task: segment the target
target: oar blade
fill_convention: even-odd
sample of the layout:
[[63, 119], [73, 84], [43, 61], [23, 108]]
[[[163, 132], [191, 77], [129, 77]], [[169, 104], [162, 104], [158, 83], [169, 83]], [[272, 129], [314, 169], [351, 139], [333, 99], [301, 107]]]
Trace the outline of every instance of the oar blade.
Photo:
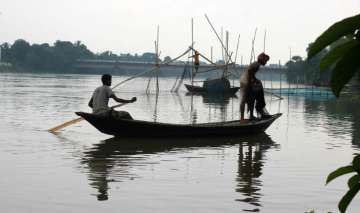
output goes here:
[[48, 130], [48, 131], [52, 133], [56, 133], [57, 131], [70, 125], [74, 124], [83, 120], [85, 120], [81, 117], [74, 119], [66, 122], [62, 124], [52, 128]]

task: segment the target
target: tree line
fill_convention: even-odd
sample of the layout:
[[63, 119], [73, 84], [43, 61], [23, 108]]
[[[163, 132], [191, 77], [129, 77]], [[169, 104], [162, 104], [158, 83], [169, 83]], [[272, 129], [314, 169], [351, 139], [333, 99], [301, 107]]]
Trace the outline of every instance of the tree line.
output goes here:
[[[36, 43], [32, 44], [23, 39], [18, 39], [12, 44], [5, 42], [0, 45], [1, 48], [2, 62], [6, 62], [10, 63], [15, 67], [35, 71], [53, 71], [72, 72], [75, 63], [80, 59], [90, 59], [113, 60], [125, 61], [148, 62], [155, 62], [155, 54], [147, 52], [141, 55], [135, 54], [116, 54], [110, 51], [107, 51], [99, 53], [94, 53], [90, 50], [84, 44], [79, 41], [73, 42], [57, 40], [53, 45], [47, 43], [37, 44]], [[164, 60], [172, 60], [168, 55]]]
[[[304, 59], [300, 56], [294, 56], [285, 64], [288, 69], [287, 76], [288, 82], [293, 83], [298, 83], [314, 85], [321, 86], [330, 86], [331, 77], [333, 73], [334, 66], [326, 66], [326, 63], [336, 57], [336, 54], [328, 54], [335, 51], [348, 43], [352, 39], [348, 37], [343, 37], [336, 41], [332, 43], [325, 48], [324, 48], [315, 55], [309, 58]], [[311, 50], [313, 43], [310, 43], [306, 51], [308, 52]], [[360, 73], [356, 76], [359, 81], [360, 79]]]
[[[320, 63], [322, 59], [332, 47], [328, 47], [328, 49], [325, 49], [315, 56], [309, 59], [304, 59], [300, 56], [292, 56], [290, 60], [285, 64], [289, 71], [286, 73], [288, 82], [293, 83], [297, 83], [313, 85], [322, 86], [329, 86], [329, 84], [331, 73], [330, 69], [320, 72]], [[310, 44], [306, 51], [308, 51], [312, 44]]]
[[[106, 51], [99, 53], [95, 53], [88, 49], [87, 46], [79, 41], [73, 42], [57, 40], [53, 45], [47, 43], [37, 44], [36, 43], [32, 44], [23, 39], [18, 39], [12, 44], [6, 42], [0, 45], [1, 47], [2, 62], [10, 62], [14, 67], [32, 71], [44, 71], [65, 72], [69, 72], [73, 71], [75, 63], [80, 59], [88, 59], [111, 60], [123, 61], [146, 62], [151, 63], [155, 61], [156, 54], [148, 52], [142, 54], [142, 55], [126, 53], [116, 54], [110, 51]], [[325, 49], [315, 56], [308, 60], [304, 59], [300, 56], [294, 56], [285, 64], [288, 69], [288, 72], [286, 72], [287, 78], [290, 83], [297, 83], [328, 86], [331, 74], [330, 68], [324, 71], [320, 72], [320, 63], [323, 57], [334, 48], [345, 41], [344, 38]], [[172, 59], [168, 56], [166, 56], [163, 61], [168, 61]], [[307, 49], [307, 50], [311, 47], [311, 43]]]

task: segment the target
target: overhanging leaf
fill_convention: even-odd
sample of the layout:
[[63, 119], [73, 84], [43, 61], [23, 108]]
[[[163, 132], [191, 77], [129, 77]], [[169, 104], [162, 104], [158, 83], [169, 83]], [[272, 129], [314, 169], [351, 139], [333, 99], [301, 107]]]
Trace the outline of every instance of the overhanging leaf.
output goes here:
[[359, 29], [360, 25], [360, 14], [353, 16], [342, 20], [336, 23], [331, 26], [324, 32], [320, 35], [310, 47], [309, 51], [308, 52], [308, 58], [312, 57], [318, 53], [323, 49], [343, 36], [354, 33], [356, 29]]
[[360, 176], [357, 174], [353, 176], [348, 180], [348, 187], [351, 188], [358, 184], [360, 184]]
[[355, 156], [352, 163], [353, 165], [354, 170], [358, 172], [359, 174], [360, 170], [360, 155], [356, 155], [358, 156]]
[[360, 46], [358, 45], [357, 45], [351, 49], [337, 62], [332, 74], [330, 82], [331, 87], [334, 94], [338, 97], [345, 84], [349, 82], [349, 81], [354, 75], [358, 70], [360, 67]]
[[360, 184], [358, 184], [353, 187], [349, 189], [349, 190], [343, 197], [340, 201], [338, 205], [338, 207], [341, 213], [344, 213], [346, 210], [348, 206], [354, 197], [358, 192], [360, 189]]
[[348, 174], [349, 173], [354, 172], [354, 170], [352, 166], [344, 166], [346, 167], [341, 167], [330, 173], [327, 178], [326, 183], [327, 184], [334, 179], [342, 175]]
[[342, 57], [347, 52], [352, 48], [360, 43], [356, 40], [352, 39], [353, 40], [350, 40], [345, 43], [339, 45], [334, 48], [328, 53], [323, 57], [320, 63], [320, 70], [323, 71], [327, 68], [329, 67]]

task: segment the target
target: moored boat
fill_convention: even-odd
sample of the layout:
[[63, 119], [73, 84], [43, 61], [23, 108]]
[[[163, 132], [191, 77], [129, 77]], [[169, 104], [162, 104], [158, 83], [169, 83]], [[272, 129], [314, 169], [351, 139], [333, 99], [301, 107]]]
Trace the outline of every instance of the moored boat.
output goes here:
[[184, 84], [188, 91], [194, 93], [199, 93], [218, 94], [229, 94], [234, 95], [239, 89], [239, 87], [231, 87], [229, 80], [226, 78], [220, 78], [216, 79], [208, 79], [204, 81], [202, 86], [191, 85], [189, 84]]
[[[209, 89], [202, 87], [204, 86], [198, 86], [186, 84], [184, 84], [188, 91], [192, 93], [200, 93], [209, 94], [213, 94], [215, 93], [208, 90]], [[230, 95], [235, 95], [238, 90], [239, 90], [239, 87], [232, 87], [225, 90], [219, 91], [217, 93], [227, 94]]]
[[117, 136], [124, 136], [147, 137], [156, 136], [160, 137], [175, 136], [214, 136], [237, 135], [246, 135], [255, 134], [263, 132], [278, 118], [282, 115], [281, 113], [275, 114], [268, 119], [254, 120], [242, 123], [238, 120], [222, 122], [203, 123], [193, 124], [178, 124], [154, 122], [139, 120], [116, 119], [110, 116], [106, 117], [84, 112], [76, 112], [76, 114], [82, 117], [102, 133]]

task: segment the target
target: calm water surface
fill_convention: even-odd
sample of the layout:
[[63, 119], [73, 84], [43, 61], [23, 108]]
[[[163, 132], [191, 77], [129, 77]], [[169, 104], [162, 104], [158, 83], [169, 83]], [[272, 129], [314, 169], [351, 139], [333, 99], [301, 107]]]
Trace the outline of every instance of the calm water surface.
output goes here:
[[[337, 203], [347, 189], [345, 177], [325, 186], [326, 175], [336, 168], [350, 163], [353, 153], [360, 153], [359, 102], [345, 98], [337, 100], [331, 97], [287, 96], [281, 101], [270, 95], [265, 96], [271, 113], [283, 112], [283, 116], [272, 125], [264, 134], [246, 137], [153, 139], [115, 138], [101, 133], [84, 121], [66, 128], [57, 135], [50, 134], [45, 130], [75, 117], [74, 111], [90, 111], [87, 104], [92, 92], [100, 83], [98, 75], [19, 74], [0, 73], [0, 149], [1, 171], [0, 186], [2, 190], [0, 197], [1, 212], [102, 212], [277, 212], [303, 212], [311, 210], [318, 212], [337, 211]], [[123, 98], [137, 97], [138, 101], [121, 108], [130, 112], [134, 118], [151, 121], [181, 123], [195, 123], [239, 119], [239, 97], [218, 98], [187, 95], [183, 87], [177, 95], [170, 92], [175, 79], [160, 79], [160, 85], [162, 89], [157, 99], [152, 90], [148, 96], [145, 92], [147, 79], [140, 78], [117, 88], [116, 93]], [[360, 212], [360, 199], [358, 195], [349, 207], [348, 212]], [[125, 78], [114, 76], [114, 84]]]

